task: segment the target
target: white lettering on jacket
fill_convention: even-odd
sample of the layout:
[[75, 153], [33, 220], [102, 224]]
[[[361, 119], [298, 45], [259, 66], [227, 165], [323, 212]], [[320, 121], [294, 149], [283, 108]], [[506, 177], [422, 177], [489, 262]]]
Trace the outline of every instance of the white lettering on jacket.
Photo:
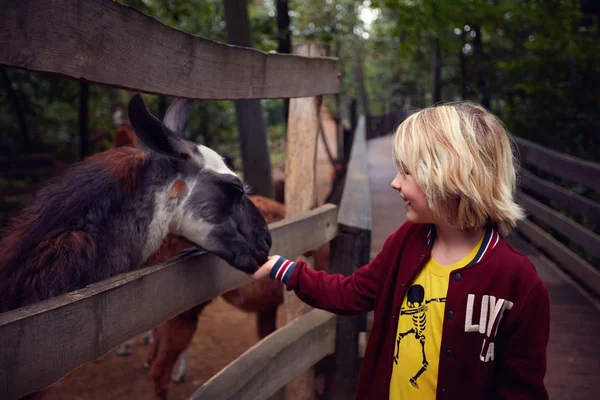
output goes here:
[[469, 294], [467, 299], [465, 323], [465, 332], [477, 332], [483, 336], [483, 341], [479, 357], [482, 362], [494, 361], [494, 339], [497, 333], [499, 325], [503, 317], [506, 310], [510, 310], [513, 307], [513, 303], [504, 299], [498, 299], [494, 296], [488, 295], [482, 295], [479, 319], [479, 324], [473, 324], [473, 311], [475, 300], [475, 294]]

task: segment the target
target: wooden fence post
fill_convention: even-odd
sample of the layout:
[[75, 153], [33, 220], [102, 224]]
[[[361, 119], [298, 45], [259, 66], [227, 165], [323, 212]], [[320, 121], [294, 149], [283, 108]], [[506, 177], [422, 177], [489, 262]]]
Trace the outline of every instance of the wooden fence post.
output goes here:
[[[338, 235], [331, 243], [331, 272], [342, 274], [346, 276], [352, 274], [360, 267], [368, 263], [370, 258], [371, 230], [371, 206], [366, 147], [366, 124], [365, 117], [361, 117], [357, 125], [352, 146], [338, 217]], [[325, 361], [327, 374], [326, 378], [325, 399], [350, 399], [354, 396], [360, 363], [359, 354], [359, 332], [366, 329], [366, 314], [348, 317], [338, 316], [336, 327], [336, 352]]]
[[[318, 133], [320, 122], [320, 111], [321, 97], [314, 97], [294, 98], [290, 100], [289, 109], [285, 174], [286, 172], [285, 192], [286, 218], [308, 211], [317, 205], [316, 186], [316, 156]], [[286, 388], [287, 399], [301, 400], [314, 398], [314, 369], [310, 368], [307, 372], [288, 384]], [[309, 307], [300, 301], [293, 292], [284, 291], [284, 308], [287, 323], [308, 311]], [[293, 54], [304, 56], [313, 57], [327, 56], [329, 48], [325, 45], [312, 43], [297, 45]], [[309, 266], [312, 264], [312, 260], [308, 260]]]

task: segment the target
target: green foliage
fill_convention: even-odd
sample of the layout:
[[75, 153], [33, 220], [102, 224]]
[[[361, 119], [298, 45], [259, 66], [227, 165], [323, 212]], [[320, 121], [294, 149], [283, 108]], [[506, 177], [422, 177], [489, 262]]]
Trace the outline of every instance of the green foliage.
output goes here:
[[[432, 81], [432, 58], [435, 41], [439, 41], [441, 49], [441, 91], [443, 100], [469, 99], [482, 102], [489, 98], [489, 107], [500, 116], [514, 133], [544, 144], [588, 159], [600, 160], [600, 151], [595, 144], [600, 126], [600, 96], [596, 82], [600, 81], [600, 42], [597, 13], [589, 0], [573, 1], [549, 0], [289, 0], [293, 44], [311, 41], [329, 44], [331, 55], [343, 59], [343, 97], [359, 98], [355, 67], [357, 58], [362, 65], [372, 114], [379, 114], [406, 106], [425, 106], [431, 103]], [[15, 70], [6, 70], [25, 117], [33, 149], [54, 149], [69, 161], [77, 158], [79, 86], [77, 82]], [[213, 40], [227, 42], [223, 14], [223, 0], [119, 0], [172, 27]], [[234, 103], [225, 101], [204, 101], [195, 103], [188, 131], [189, 138], [237, 155]], [[100, 137], [98, 148], [109, 145], [112, 137], [111, 112], [116, 105], [126, 106], [130, 92], [98, 86], [90, 86], [90, 134]], [[277, 50], [276, 0], [248, 0], [254, 47], [268, 52]], [[0, 153], [8, 153], [24, 147], [26, 142], [6, 87], [0, 90]], [[263, 101], [265, 116], [272, 140], [280, 140], [285, 121], [280, 100]], [[146, 96], [154, 113], [160, 113], [158, 96]], [[342, 116], [344, 110], [336, 110], [337, 103], [330, 97], [325, 99], [335, 116]], [[370, 24], [362, 17], [366, 9], [375, 20]]]
[[[583, 14], [580, 1], [502, 0], [374, 0], [372, 6], [382, 12], [372, 28], [372, 43], [376, 61], [388, 66], [387, 74], [385, 68], [373, 68], [371, 76], [384, 82], [383, 87], [389, 88], [388, 101], [396, 107], [407, 102], [409, 96], [414, 106], [425, 106], [431, 103], [433, 39], [439, 39], [442, 52], [442, 73], [441, 88], [443, 100], [467, 99], [485, 103], [504, 120], [515, 134], [529, 138], [537, 142], [587, 159], [600, 160], [600, 151], [594, 144], [597, 140], [600, 122], [597, 111], [600, 105], [597, 83], [600, 79], [600, 45], [597, 14]], [[460, 70], [464, 61], [465, 71]]]

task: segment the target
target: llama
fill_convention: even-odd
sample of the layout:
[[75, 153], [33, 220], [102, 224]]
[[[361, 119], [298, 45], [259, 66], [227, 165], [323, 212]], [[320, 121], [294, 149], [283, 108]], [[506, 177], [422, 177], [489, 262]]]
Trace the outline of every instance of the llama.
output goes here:
[[191, 243], [215, 254], [237, 269], [250, 274], [266, 261], [271, 244], [270, 232], [263, 217], [247, 196], [245, 186], [238, 176], [227, 167], [220, 156], [212, 150], [185, 140], [174, 133], [183, 129], [175, 123], [188, 119], [179, 116], [189, 114], [189, 105], [181, 101], [174, 102], [164, 124], [150, 113], [141, 95], [135, 94], [129, 104], [129, 117], [137, 136], [149, 149], [144, 151], [129, 147], [121, 147], [91, 156], [70, 168], [43, 188], [29, 206], [12, 220], [0, 244], [0, 312], [5, 312], [75, 290], [138, 267], [157, 251], [168, 234], [181, 236]]
[[[156, 399], [167, 399], [169, 380], [176, 382], [183, 382], [187, 366], [187, 349], [197, 328], [198, 316], [210, 302], [205, 302], [185, 311], [156, 327], [152, 332], [153, 337], [145, 365], [154, 382]], [[242, 311], [257, 313], [257, 335], [262, 339], [276, 330], [277, 309], [283, 302], [283, 288], [279, 282], [271, 280], [253, 282], [223, 294], [225, 300]], [[280, 189], [276, 191], [276, 201], [257, 195], [250, 195], [249, 199], [253, 202], [268, 224], [285, 219], [285, 207], [283, 203], [284, 177], [279, 169], [279, 175], [274, 174], [274, 185]], [[164, 261], [179, 254], [188, 244], [170, 234], [164, 241], [160, 249], [148, 260], [147, 265]], [[137, 146], [136, 142], [129, 139], [135, 136], [128, 132], [132, 129], [120, 117], [117, 125], [119, 140], [115, 137], [114, 146]], [[329, 245], [325, 244], [314, 253], [316, 269], [326, 269], [329, 262]], [[131, 341], [123, 345], [119, 352], [122, 356], [131, 354]], [[186, 121], [181, 120], [177, 123], [183, 127]], [[178, 359], [180, 364], [173, 373]], [[177, 130], [178, 134], [183, 135], [183, 130]], [[227, 164], [233, 170], [233, 165]]]

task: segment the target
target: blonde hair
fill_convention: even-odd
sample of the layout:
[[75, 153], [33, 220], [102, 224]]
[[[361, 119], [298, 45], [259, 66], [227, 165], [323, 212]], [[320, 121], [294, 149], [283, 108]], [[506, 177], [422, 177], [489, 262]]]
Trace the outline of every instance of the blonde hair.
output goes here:
[[515, 162], [508, 133], [503, 124], [496, 116], [479, 105], [469, 102], [459, 102], [439, 105], [423, 109], [409, 116], [397, 129], [394, 138], [394, 157], [397, 169], [402, 173], [410, 173], [424, 193], [435, 218], [466, 230], [478, 229], [492, 223], [502, 235], [507, 235], [524, 216], [523, 210], [515, 202], [513, 197], [516, 183]]

